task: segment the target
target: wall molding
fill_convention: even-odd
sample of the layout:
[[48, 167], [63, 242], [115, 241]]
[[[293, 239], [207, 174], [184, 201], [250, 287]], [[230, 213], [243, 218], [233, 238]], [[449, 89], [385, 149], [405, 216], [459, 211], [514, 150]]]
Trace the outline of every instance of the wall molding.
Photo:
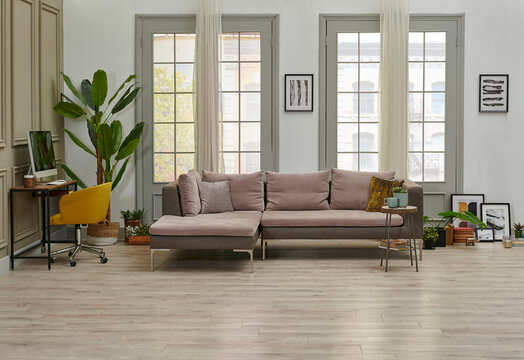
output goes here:
[[8, 186], [7, 169], [0, 169], [0, 203], [3, 204], [0, 210], [0, 251], [8, 246], [8, 202], [6, 194], [8, 193]]
[[5, 70], [6, 64], [6, 33], [7, 35], [6, 26], [6, 2], [2, 1], [0, 4], [0, 149], [6, 147], [6, 131], [7, 133], [6, 125], [7, 121], [6, 112], [6, 74]]

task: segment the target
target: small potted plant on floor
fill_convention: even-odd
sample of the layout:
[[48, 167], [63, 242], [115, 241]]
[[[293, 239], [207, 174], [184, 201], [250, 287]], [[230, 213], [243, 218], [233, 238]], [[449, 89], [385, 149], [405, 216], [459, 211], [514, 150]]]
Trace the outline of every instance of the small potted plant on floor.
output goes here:
[[399, 206], [400, 207], [406, 207], [408, 204], [408, 195], [407, 190], [405, 190], [400, 187], [394, 187], [393, 190], [393, 194], [395, 198], [398, 198]]
[[[124, 221], [124, 227], [126, 230], [128, 226], [135, 227], [141, 226], [140, 225], [143, 220], [145, 214], [145, 210], [143, 209], [137, 209], [135, 210], [129, 210], [121, 211], [121, 217]], [[128, 241], [128, 237], [126, 233], [125, 238], [125, 240]]]
[[427, 216], [424, 216], [423, 219], [424, 226], [423, 231], [423, 237], [424, 249], [431, 250], [435, 250], [436, 243], [439, 237], [438, 229], [439, 229], [440, 222], [436, 222], [432, 220]]
[[514, 229], [514, 237], [518, 239], [522, 237], [522, 234], [524, 227], [521, 223], [516, 223], [513, 225]]
[[142, 223], [138, 226], [127, 226], [125, 229], [125, 234], [128, 239], [128, 243], [132, 245], [149, 245], [150, 241], [150, 235], [149, 230], [150, 226], [146, 223]]

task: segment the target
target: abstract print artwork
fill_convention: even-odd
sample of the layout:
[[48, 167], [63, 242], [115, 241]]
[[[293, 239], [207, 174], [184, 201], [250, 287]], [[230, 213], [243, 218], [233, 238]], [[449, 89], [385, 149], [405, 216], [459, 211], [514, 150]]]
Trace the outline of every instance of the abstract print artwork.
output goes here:
[[[472, 213], [476, 216], [480, 218], [480, 206], [484, 201], [484, 194], [451, 194], [451, 204], [452, 211], [459, 212], [463, 212], [468, 211]], [[475, 228], [475, 225], [463, 220], [459, 219], [455, 219], [453, 225], [456, 227], [468, 227]]]
[[508, 112], [508, 108], [509, 90], [508, 86], [509, 80], [509, 75], [504, 74], [500, 75], [480, 75], [479, 84], [479, 112]]
[[301, 112], [299, 111], [309, 112], [313, 111], [313, 75], [311, 74], [302, 75], [296, 74], [285, 74], [285, 111], [294, 112]]
[[510, 207], [509, 203], [482, 203], [481, 206], [481, 220], [489, 227], [494, 229], [495, 240], [502, 240], [504, 236], [509, 237], [511, 232], [511, 228]]

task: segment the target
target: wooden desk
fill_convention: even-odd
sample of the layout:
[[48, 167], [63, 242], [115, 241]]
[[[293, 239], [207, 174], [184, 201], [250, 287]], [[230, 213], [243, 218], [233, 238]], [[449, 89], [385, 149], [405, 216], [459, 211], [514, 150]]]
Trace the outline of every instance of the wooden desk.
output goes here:
[[[10, 238], [10, 270], [14, 271], [14, 259], [47, 259], [48, 265], [48, 270], [50, 270], [52, 261], [51, 254], [51, 243], [69, 243], [76, 242], [76, 240], [55, 240], [51, 241], [50, 230], [50, 196], [60, 196], [68, 193], [72, 186], [75, 192], [77, 189], [77, 181], [68, 181], [64, 183], [56, 185], [41, 184], [31, 188], [26, 188], [22, 186], [10, 188], [9, 198]], [[40, 243], [22, 251], [14, 252], [14, 245], [15, 236], [14, 225], [14, 192], [31, 192], [34, 197], [41, 197], [42, 233], [42, 238]], [[26, 252], [33, 249], [38, 245], [42, 245], [42, 253], [44, 253], [47, 246], [47, 256], [38, 256], [22, 255]]]

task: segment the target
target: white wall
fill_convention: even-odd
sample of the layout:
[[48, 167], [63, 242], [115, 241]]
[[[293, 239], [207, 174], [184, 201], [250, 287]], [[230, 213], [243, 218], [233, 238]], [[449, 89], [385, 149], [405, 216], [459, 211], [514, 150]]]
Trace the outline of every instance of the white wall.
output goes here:
[[[512, 202], [513, 220], [524, 220], [524, 193], [519, 185], [524, 177], [524, 168], [520, 135], [524, 133], [524, 102], [519, 99], [524, 96], [524, 67], [522, 63], [524, 52], [521, 39], [524, 29], [524, 0], [411, 0], [411, 13], [446, 14], [466, 13], [465, 74], [465, 171], [464, 192], [485, 193], [488, 202]], [[98, 68], [107, 69], [111, 87], [115, 88], [127, 75], [135, 72], [134, 57], [135, 52], [134, 30], [135, 14], [183, 14], [195, 12], [197, 0], [64, 0], [64, 26], [65, 72], [77, 81], [92, 74]], [[225, 14], [280, 14], [280, 80], [287, 73], [313, 73], [318, 80], [319, 14], [342, 14], [379, 13], [381, 0], [223, 0]], [[280, 171], [287, 172], [316, 170], [318, 165], [318, 81], [315, 85], [315, 111], [311, 113], [285, 113], [280, 103]], [[478, 113], [478, 77], [480, 73], [510, 73], [510, 113], [497, 115]], [[123, 182], [113, 196], [113, 214], [116, 219], [119, 209], [135, 207], [135, 169], [130, 167]], [[93, 164], [86, 164], [88, 158], [69, 141], [66, 144], [66, 162], [81, 175], [94, 181]], [[120, 118], [126, 129], [130, 129], [134, 121], [134, 111], [131, 106]], [[67, 120], [66, 127], [85, 137], [85, 124]], [[283, 93], [283, 80], [280, 85]]]

